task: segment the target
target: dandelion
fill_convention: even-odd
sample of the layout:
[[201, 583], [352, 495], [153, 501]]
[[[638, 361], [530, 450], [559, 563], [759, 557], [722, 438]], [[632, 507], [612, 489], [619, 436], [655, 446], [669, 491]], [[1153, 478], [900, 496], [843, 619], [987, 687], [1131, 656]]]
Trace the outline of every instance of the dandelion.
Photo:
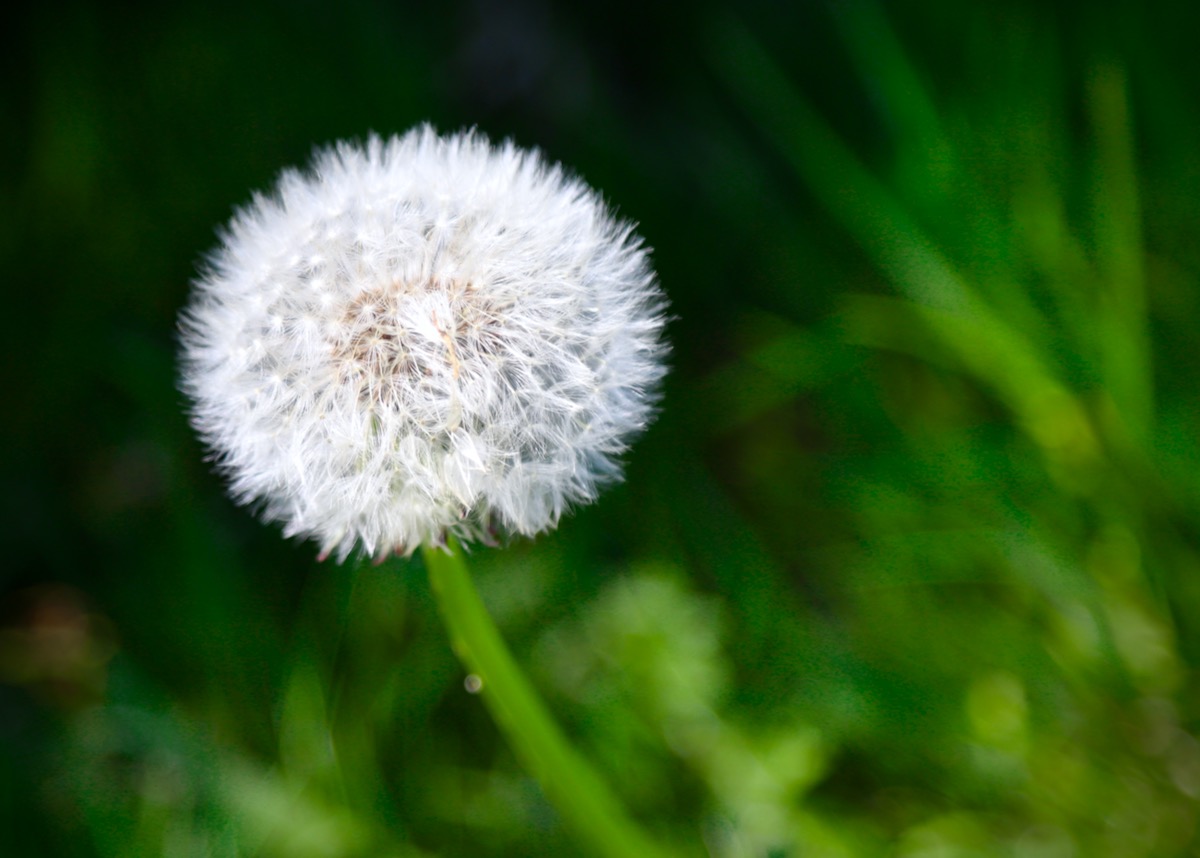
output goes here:
[[426, 126], [387, 140], [372, 136], [364, 146], [343, 143], [317, 153], [308, 172], [284, 171], [271, 195], [258, 195], [228, 223], [182, 316], [183, 387], [193, 400], [192, 418], [240, 503], [253, 504], [292, 535], [316, 539], [323, 555], [345, 558], [357, 546], [377, 558], [446, 539], [486, 539], [494, 532], [532, 535], [555, 526], [562, 514], [620, 476], [619, 456], [652, 416], [664, 367], [664, 302], [641, 241], [592, 189], [536, 153], [467, 133], [442, 137]]

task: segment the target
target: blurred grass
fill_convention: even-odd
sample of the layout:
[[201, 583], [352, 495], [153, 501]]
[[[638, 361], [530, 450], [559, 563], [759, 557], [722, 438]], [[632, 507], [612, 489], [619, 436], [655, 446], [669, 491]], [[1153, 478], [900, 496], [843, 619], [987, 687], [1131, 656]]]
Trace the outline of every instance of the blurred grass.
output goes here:
[[0, 315], [7, 399], [2, 471], [7, 560], [0, 574], [0, 844], [12, 855], [585, 855], [508, 750], [455, 663], [419, 565], [328, 567], [227, 501], [186, 424], [174, 385], [173, 323], [196, 261], [231, 208], [321, 142], [432, 121], [536, 144], [579, 171], [641, 225], [673, 305], [674, 368], [659, 421], [631, 452], [627, 482], [544, 538], [473, 555], [485, 601], [557, 716], [647, 828], [698, 855], [1186, 856], [1199, 852], [1200, 475], [1197, 361], [1200, 80], [1190, 61], [1194, 13], [1166, 5], [852, 3], [585, 8], [468, 3], [427, 10], [375, 3], [107, 7], [85, 2], [21, 10], [3, 35], [0, 242], [9, 308]]

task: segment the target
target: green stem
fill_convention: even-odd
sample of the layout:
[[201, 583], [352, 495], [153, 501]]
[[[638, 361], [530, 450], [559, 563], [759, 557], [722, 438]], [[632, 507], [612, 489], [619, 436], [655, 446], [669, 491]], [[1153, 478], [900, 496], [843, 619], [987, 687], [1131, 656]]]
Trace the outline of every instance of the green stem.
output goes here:
[[493, 716], [519, 758], [538, 782], [564, 819], [602, 855], [620, 858], [663, 856], [663, 851], [634, 824], [610, 790], [567, 742], [528, 680], [514, 661], [473, 584], [460, 547], [451, 540], [449, 552], [426, 547], [423, 554], [430, 580], [455, 650], [465, 667], [482, 680], [481, 693]]

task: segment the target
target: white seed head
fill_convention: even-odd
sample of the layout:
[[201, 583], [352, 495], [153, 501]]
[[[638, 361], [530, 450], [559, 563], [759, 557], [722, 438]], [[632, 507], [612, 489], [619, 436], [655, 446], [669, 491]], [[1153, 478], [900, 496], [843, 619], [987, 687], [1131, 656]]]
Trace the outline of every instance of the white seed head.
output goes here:
[[231, 220], [182, 314], [183, 387], [193, 400], [192, 418], [240, 502], [258, 505], [267, 519], [283, 522], [286, 533], [316, 539], [324, 553], [344, 559], [357, 545], [368, 554], [403, 553], [453, 534], [462, 539], [487, 538], [491, 529], [528, 535], [553, 527], [570, 505], [593, 500], [601, 486], [620, 477], [618, 457], [651, 417], [664, 367], [664, 302], [640, 239], [579, 179], [508, 142], [495, 147], [474, 132], [442, 137], [426, 126], [386, 141], [372, 136], [364, 147], [346, 143], [318, 152], [308, 172], [284, 171], [271, 195], [258, 195]]

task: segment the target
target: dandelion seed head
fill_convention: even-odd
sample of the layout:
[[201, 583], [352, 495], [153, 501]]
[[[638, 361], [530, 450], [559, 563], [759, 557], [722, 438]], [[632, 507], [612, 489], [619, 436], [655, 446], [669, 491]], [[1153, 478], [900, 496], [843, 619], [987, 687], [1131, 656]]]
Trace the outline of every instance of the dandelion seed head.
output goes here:
[[614, 217], [597, 193], [536, 153], [470, 133], [442, 137], [426, 125], [401, 136], [318, 151], [308, 171], [284, 171], [271, 194], [257, 195], [226, 227], [182, 314], [183, 388], [192, 400], [192, 417], [239, 502], [255, 505], [289, 535], [315, 539], [324, 555], [404, 553], [452, 534], [463, 540], [488, 539], [493, 529], [529, 536], [552, 527], [571, 506], [593, 500], [602, 487], [620, 477], [619, 457], [652, 416], [664, 370], [664, 300], [649, 264], [648, 251], [628, 224]]

